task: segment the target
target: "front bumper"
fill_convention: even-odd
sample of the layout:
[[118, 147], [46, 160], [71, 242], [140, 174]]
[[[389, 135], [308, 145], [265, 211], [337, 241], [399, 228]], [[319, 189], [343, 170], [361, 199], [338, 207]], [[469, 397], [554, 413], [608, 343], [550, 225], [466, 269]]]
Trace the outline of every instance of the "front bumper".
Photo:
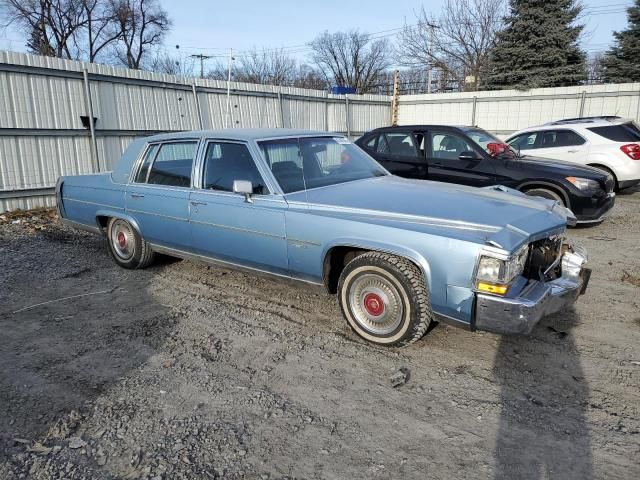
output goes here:
[[563, 255], [561, 267], [562, 272], [560, 277], [550, 282], [531, 281], [516, 297], [510, 298], [481, 293], [477, 293], [475, 312], [475, 328], [502, 334], [528, 334], [543, 317], [571, 306], [586, 289], [590, 276], [591, 270], [583, 267], [587, 260], [585, 250], [574, 248]]

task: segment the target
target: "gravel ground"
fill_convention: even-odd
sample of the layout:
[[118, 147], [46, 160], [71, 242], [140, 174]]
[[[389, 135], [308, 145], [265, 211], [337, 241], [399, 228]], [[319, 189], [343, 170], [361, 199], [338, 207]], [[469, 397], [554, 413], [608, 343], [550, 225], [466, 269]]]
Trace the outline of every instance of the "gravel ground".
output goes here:
[[361, 342], [346, 326], [333, 297], [265, 279], [190, 262], [165, 259], [145, 271], [120, 270], [109, 258], [103, 238], [61, 227], [47, 211], [0, 217], [0, 478], [68, 479], [149, 478], [244, 478], [255, 479], [298, 478], [458, 478], [640, 479], [640, 191], [620, 195], [610, 218], [599, 226], [569, 230], [569, 237], [588, 248], [593, 272], [589, 289], [573, 310], [544, 319], [530, 337], [504, 337], [438, 325], [418, 343], [403, 349], [384, 349]]

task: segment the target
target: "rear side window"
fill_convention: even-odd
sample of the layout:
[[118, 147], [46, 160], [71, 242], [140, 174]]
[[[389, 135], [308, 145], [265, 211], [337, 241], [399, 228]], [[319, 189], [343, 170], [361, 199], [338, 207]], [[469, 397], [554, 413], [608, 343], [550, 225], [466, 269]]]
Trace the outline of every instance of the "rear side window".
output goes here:
[[386, 154], [406, 156], [418, 156], [418, 152], [413, 140], [411, 133], [388, 133], [380, 135], [376, 152]]
[[175, 142], [162, 144], [159, 149], [158, 153], [150, 168], [148, 176], [147, 183], [151, 184], [184, 187], [190, 187], [192, 168], [196, 150], [197, 141], [191, 141], [189, 142]]
[[539, 132], [542, 138], [537, 148], [549, 148], [573, 146], [581, 145], [585, 143], [585, 139], [576, 133], [570, 130], [550, 130]]
[[625, 124], [597, 127], [591, 127], [587, 129], [609, 140], [617, 142], [635, 142], [640, 141], [640, 130], [634, 123], [630, 122]]
[[135, 182], [140, 183], [146, 183], [149, 171], [149, 167], [155, 158], [159, 146], [157, 145], [151, 145], [148, 149], [141, 166], [136, 177]]

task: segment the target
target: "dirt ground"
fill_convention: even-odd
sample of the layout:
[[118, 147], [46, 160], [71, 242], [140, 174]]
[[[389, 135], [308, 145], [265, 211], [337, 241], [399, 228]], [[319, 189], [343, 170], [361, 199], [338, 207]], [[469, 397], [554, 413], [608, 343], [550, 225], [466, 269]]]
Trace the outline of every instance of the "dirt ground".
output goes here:
[[[103, 238], [61, 227], [45, 212], [0, 217], [0, 478], [69, 479], [147, 478], [162, 479], [186, 478], [479, 479], [487, 478], [566, 479], [640, 479], [640, 192], [621, 194], [610, 218], [599, 226], [569, 230], [569, 237], [588, 248], [593, 272], [589, 290], [573, 310], [544, 319], [530, 337], [504, 337], [438, 325], [418, 343], [403, 349], [381, 349], [361, 341], [347, 328], [333, 297], [265, 279], [184, 261], [164, 260], [144, 271], [129, 271], [118, 268], [109, 257]], [[406, 384], [393, 388], [390, 378], [401, 368], [409, 373]]]

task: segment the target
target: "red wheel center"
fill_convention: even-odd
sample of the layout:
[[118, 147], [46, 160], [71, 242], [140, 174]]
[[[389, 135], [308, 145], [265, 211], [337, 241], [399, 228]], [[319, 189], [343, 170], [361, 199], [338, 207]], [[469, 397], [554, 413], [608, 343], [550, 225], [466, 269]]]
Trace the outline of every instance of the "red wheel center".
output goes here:
[[126, 235], [122, 232], [118, 232], [117, 236], [117, 240], [120, 247], [121, 248], [125, 248], [127, 242]]
[[367, 293], [364, 297], [363, 301], [365, 310], [368, 314], [373, 316], [377, 316], [381, 315], [384, 311], [384, 303], [381, 297], [374, 293]]

